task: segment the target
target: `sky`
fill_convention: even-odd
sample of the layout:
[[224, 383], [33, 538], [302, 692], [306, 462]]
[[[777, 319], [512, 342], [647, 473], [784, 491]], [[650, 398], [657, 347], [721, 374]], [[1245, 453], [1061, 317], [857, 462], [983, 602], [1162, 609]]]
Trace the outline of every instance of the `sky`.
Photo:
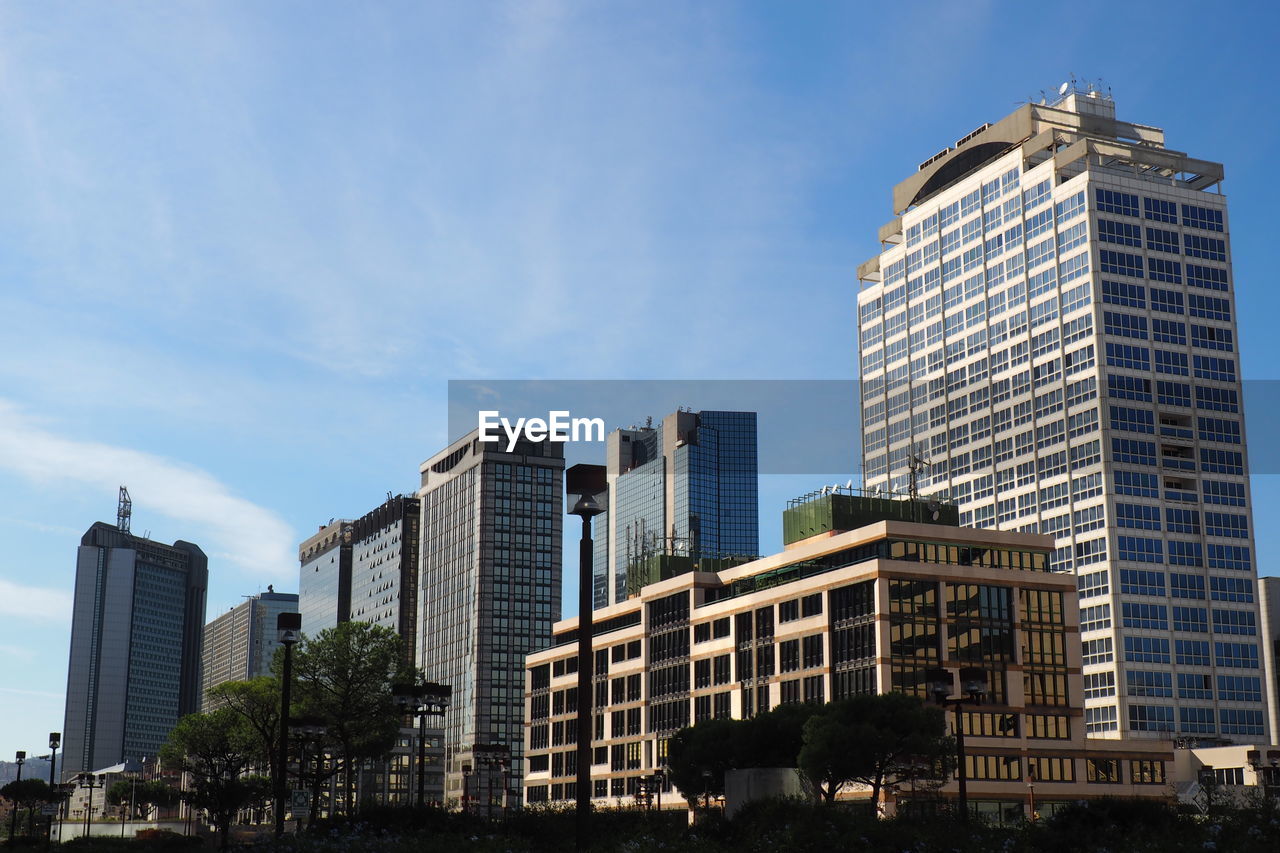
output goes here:
[[[118, 485], [130, 487], [134, 533], [198, 542], [210, 556], [209, 618], [260, 589], [297, 589], [297, 542], [332, 517], [355, 517], [417, 484], [418, 464], [448, 443], [448, 380], [527, 379], [853, 379], [857, 265], [877, 252], [876, 229], [891, 218], [890, 189], [933, 153], [1074, 75], [1110, 85], [1121, 119], [1165, 127], [1168, 147], [1226, 164], [1244, 376], [1264, 393], [1276, 376], [1274, 257], [1275, 141], [1280, 135], [1268, 73], [1278, 14], [1270, 4], [1139, 3], [1083, 2], [1057, 9], [993, 2], [474, 2], [258, 3], [230, 2], [0, 4], [0, 537], [0, 756], [42, 752], [48, 732], [62, 727], [75, 547], [93, 521], [113, 521]], [[1280, 504], [1280, 486], [1269, 472], [1253, 480], [1261, 572], [1274, 575], [1280, 543], [1267, 520]], [[762, 484], [762, 551], [778, 546], [780, 502], [823, 481], [770, 474]], [[1271, 424], [1251, 414], [1255, 447]]]

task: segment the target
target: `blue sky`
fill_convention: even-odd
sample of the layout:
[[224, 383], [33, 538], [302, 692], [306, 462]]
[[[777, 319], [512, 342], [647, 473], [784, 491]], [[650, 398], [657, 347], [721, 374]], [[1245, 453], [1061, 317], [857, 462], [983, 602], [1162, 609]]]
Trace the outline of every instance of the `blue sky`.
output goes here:
[[[0, 339], [0, 619], [0, 757], [39, 749], [62, 720], [74, 551], [84, 528], [112, 516], [120, 482], [134, 494], [134, 531], [199, 542], [211, 556], [210, 616], [269, 584], [296, 589], [296, 543], [319, 522], [372, 509], [387, 492], [413, 489], [419, 462], [446, 444], [446, 380], [495, 378], [836, 379], [853, 377], [855, 266], [876, 251], [875, 229], [890, 218], [889, 188], [941, 147], [1074, 74], [1108, 82], [1124, 119], [1165, 127], [1169, 147], [1226, 163], [1245, 376], [1276, 379], [1274, 221], [1277, 121], [1266, 63], [1274, 53], [1276, 14], [1268, 4], [1136, 4], [1081, 3], [1059, 10], [993, 3], [341, 3], [5, 4], [0, 13], [0, 275], [5, 321]], [[1280, 497], [1269, 475], [1254, 482], [1263, 574], [1280, 549], [1267, 521]], [[808, 488], [790, 480], [764, 483], [766, 501]], [[772, 512], [763, 515], [766, 548], [778, 537]]]

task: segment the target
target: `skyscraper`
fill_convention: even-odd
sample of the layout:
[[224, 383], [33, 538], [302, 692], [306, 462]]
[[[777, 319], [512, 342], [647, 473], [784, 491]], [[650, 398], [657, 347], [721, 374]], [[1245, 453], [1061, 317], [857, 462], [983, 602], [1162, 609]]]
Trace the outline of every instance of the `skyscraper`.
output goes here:
[[383, 626], [396, 632], [402, 639], [406, 661], [416, 661], [415, 651], [418, 613], [417, 599], [420, 508], [418, 498], [400, 495], [392, 498], [351, 524], [350, 619]]
[[298, 594], [278, 593], [269, 585], [267, 592], [245, 597], [244, 601], [211, 620], [203, 629], [201, 710], [207, 712], [219, 708], [219, 703], [210, 701], [209, 689], [229, 681], [241, 681], [271, 674], [271, 662], [279, 645], [276, 618], [282, 612], [298, 612]]
[[314, 637], [324, 630], [350, 619], [352, 587], [352, 521], [344, 519], [330, 521], [299, 546], [300, 575], [299, 580], [299, 611], [302, 617], [302, 633]]
[[505, 747], [509, 758], [511, 805], [518, 804], [523, 754], [524, 655], [550, 644], [552, 622], [560, 615], [563, 444], [520, 440], [512, 453], [502, 452], [497, 444], [481, 443], [476, 430], [421, 464], [421, 539], [418, 658], [428, 680], [452, 686], [452, 700], [445, 719], [446, 800], [459, 804], [502, 793], [490, 780], [478, 790], [466, 768], [477, 769], [493, 747]]
[[78, 549], [63, 742], [63, 777], [157, 754], [180, 716], [199, 710], [201, 649], [207, 584], [207, 558], [198, 546], [180, 540], [170, 546], [130, 534], [123, 514], [120, 526], [97, 522], [88, 529]]
[[707, 411], [680, 411], [667, 415], [659, 425], [613, 431], [606, 440], [606, 466], [609, 485], [609, 511], [596, 519], [593, 570], [593, 598], [596, 609], [624, 600], [645, 582], [635, 570], [662, 556], [690, 559], [755, 556], [759, 548], [756, 414], [752, 412]]
[[1252, 741], [1267, 735], [1267, 698], [1261, 684], [1258, 608], [1232, 276], [1222, 166], [1165, 147], [1163, 130], [1116, 120], [1114, 101], [1094, 89], [1069, 83], [1053, 105], [1027, 104], [994, 125], [983, 125], [928, 160], [893, 190], [895, 218], [879, 230], [882, 252], [860, 267], [859, 316], [865, 485], [906, 491], [915, 468], [922, 491], [944, 493], [962, 506], [961, 524], [1055, 534], [1054, 570], [1077, 574], [1082, 611], [1085, 723], [1090, 734]]

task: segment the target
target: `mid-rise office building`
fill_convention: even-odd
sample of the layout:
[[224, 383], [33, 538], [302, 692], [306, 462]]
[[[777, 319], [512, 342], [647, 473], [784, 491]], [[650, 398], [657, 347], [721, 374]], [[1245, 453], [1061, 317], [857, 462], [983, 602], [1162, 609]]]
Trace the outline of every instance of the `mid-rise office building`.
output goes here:
[[1259, 611], [1232, 268], [1222, 166], [1165, 147], [1163, 130], [1119, 120], [1110, 96], [1068, 83], [1054, 104], [1027, 104], [995, 125], [983, 125], [926, 161], [893, 189], [894, 219], [880, 230], [881, 252], [860, 267], [859, 320], [865, 486], [940, 494], [961, 505], [961, 525], [1042, 532], [1056, 537], [1052, 568], [1078, 576], [1088, 731], [1100, 735], [1253, 743], [1268, 736], [1268, 697], [1262, 686]]
[[[1166, 772], [1173, 753], [1169, 742], [1098, 740], [1085, 737], [1077, 598], [1073, 577], [1047, 571], [1054, 540], [1049, 536], [957, 527], [930, 519], [955, 522], [955, 507], [936, 508], [824, 491], [797, 503], [784, 518], [785, 551], [721, 571], [690, 571], [644, 587], [637, 596], [594, 613], [592, 797], [603, 805], [631, 803], [643, 779], [665, 765], [669, 738], [679, 729], [712, 718], [747, 718], [785, 703], [822, 703], [861, 694], [898, 692], [926, 698], [929, 670], [977, 667], [986, 673], [986, 697], [963, 710], [969, 799], [975, 810], [999, 816], [1022, 815], [1030, 780], [1042, 814], [1059, 803], [1100, 796], [1169, 797]], [[577, 618], [557, 622], [553, 647], [528, 656], [526, 794], [529, 802], [568, 800], [576, 795]], [[942, 796], [956, 796], [954, 781], [941, 789]]]
[[200, 709], [202, 636], [208, 575], [206, 556], [198, 546], [181, 540], [169, 545], [132, 535], [124, 522], [116, 526], [99, 522], [88, 528], [78, 548], [63, 739], [62, 772], [64, 780], [78, 773], [156, 755], [180, 717]]
[[300, 575], [299, 580], [299, 612], [302, 618], [302, 633], [313, 636], [350, 619], [352, 588], [352, 521], [340, 518], [322, 526], [299, 546]]
[[271, 663], [278, 647], [277, 616], [284, 612], [298, 612], [298, 594], [276, 593], [271, 585], [267, 592], [252, 595], [205, 625], [203, 634], [201, 711], [209, 712], [221, 706], [209, 696], [210, 689], [225, 682], [246, 680], [271, 674]]
[[653, 572], [635, 571], [638, 567], [653, 566], [667, 556], [690, 562], [708, 558], [754, 557], [759, 553], [756, 413], [752, 412], [710, 411], [680, 411], [667, 415], [660, 424], [614, 431], [606, 441], [606, 468], [609, 491], [609, 510], [596, 520], [593, 571], [593, 601], [597, 608], [624, 600]]
[[[511, 453], [503, 452], [498, 444], [481, 443], [475, 430], [421, 465], [421, 530], [418, 649], [420, 664], [429, 680], [452, 686], [452, 700], [445, 718], [446, 802], [488, 809], [508, 786], [514, 794], [503, 801], [509, 806], [518, 806], [523, 759], [524, 656], [551, 643], [551, 622], [560, 614], [564, 447], [561, 443], [520, 441]], [[480, 768], [505, 748], [504, 772], [479, 774]]]

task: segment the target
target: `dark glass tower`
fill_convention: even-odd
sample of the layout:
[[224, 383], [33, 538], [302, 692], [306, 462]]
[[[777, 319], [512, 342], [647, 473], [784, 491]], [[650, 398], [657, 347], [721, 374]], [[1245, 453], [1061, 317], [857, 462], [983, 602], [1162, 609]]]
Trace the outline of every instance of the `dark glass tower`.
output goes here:
[[607, 439], [607, 469], [610, 487], [609, 511], [597, 519], [593, 567], [594, 603], [598, 609], [626, 599], [638, 573], [632, 569], [651, 566], [666, 557], [687, 561], [756, 555], [759, 549], [756, 414], [752, 412], [711, 411], [679, 411], [666, 416], [660, 425], [614, 431]]
[[199, 711], [201, 696], [201, 654], [208, 572], [206, 555], [195, 545], [181, 540], [170, 546], [133, 535], [101, 521], [87, 531], [78, 550], [65, 718], [63, 777], [157, 754], [180, 716]]

